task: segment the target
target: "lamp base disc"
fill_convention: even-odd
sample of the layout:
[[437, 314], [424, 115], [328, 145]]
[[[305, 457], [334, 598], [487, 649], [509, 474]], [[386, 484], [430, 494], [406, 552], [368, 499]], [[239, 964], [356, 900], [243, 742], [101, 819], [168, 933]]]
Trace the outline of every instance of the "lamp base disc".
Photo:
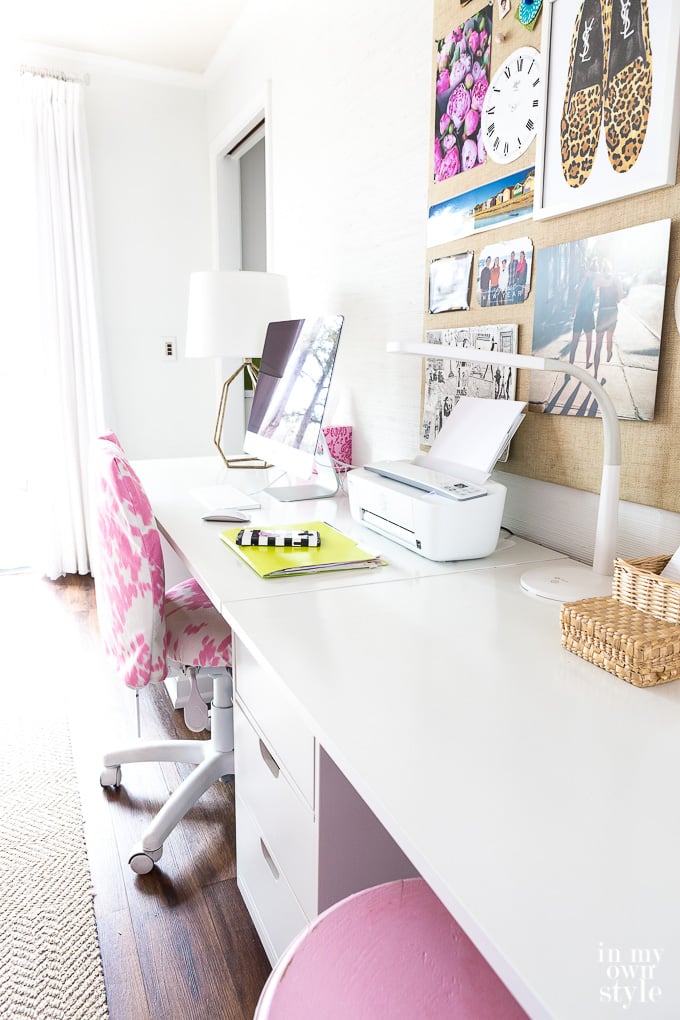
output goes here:
[[593, 597], [611, 596], [612, 588], [612, 576], [594, 573], [592, 567], [567, 559], [559, 559], [527, 571], [521, 576], [520, 583], [522, 588], [531, 594], [554, 601], [567, 602]]

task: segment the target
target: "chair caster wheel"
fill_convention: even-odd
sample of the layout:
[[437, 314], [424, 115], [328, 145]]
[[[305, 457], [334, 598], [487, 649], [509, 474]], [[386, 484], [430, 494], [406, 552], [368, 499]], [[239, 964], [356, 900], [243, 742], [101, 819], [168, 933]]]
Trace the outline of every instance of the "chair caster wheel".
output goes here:
[[104, 767], [100, 775], [100, 783], [102, 787], [113, 787], [118, 788], [121, 784], [122, 774], [120, 766]]
[[156, 862], [161, 858], [163, 850], [162, 846], [154, 851], [144, 850], [140, 844], [132, 850], [128, 863], [135, 874], [143, 875], [151, 872]]

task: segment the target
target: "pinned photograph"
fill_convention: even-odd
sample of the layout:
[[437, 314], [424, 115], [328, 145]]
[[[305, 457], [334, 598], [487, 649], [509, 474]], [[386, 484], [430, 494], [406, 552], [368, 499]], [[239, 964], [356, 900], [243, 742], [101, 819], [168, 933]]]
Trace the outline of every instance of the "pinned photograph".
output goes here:
[[493, 307], [501, 305], [518, 304], [525, 302], [530, 290], [531, 272], [533, 257], [533, 246], [530, 238], [522, 237], [486, 246], [480, 253], [477, 268], [477, 301], [481, 307]]
[[517, 222], [532, 217], [534, 200], [534, 166], [510, 174], [472, 190], [431, 206], [428, 213], [427, 247], [433, 247], [478, 232], [490, 230], [508, 222]]
[[[536, 254], [533, 353], [538, 356], [560, 359], [581, 367], [605, 387], [620, 418], [642, 421], [653, 420], [662, 330], [671, 221], [667, 219], [545, 248]], [[547, 413], [577, 416], [600, 416], [598, 402], [591, 390], [571, 375], [536, 371], [530, 375], [530, 410]]]
[[[445, 357], [446, 347], [452, 346], [508, 353], [517, 353], [518, 329], [517, 324], [488, 325], [426, 331], [426, 343], [442, 345], [442, 357], [427, 357], [424, 361], [425, 376], [421, 438], [423, 444], [431, 445], [450, 415], [453, 408], [462, 396], [496, 399], [515, 399], [516, 369], [512, 366], [495, 366], [483, 363], [454, 361]], [[499, 459], [507, 460], [507, 449]]]
[[493, 0], [436, 42], [437, 47], [435, 91], [434, 156], [434, 181], [443, 181], [484, 164], [486, 159], [481, 126], [481, 113], [488, 85], [491, 56]]
[[432, 261], [430, 265], [429, 278], [429, 313], [435, 313], [469, 309], [470, 305], [469, 301], [473, 252], [469, 251]]

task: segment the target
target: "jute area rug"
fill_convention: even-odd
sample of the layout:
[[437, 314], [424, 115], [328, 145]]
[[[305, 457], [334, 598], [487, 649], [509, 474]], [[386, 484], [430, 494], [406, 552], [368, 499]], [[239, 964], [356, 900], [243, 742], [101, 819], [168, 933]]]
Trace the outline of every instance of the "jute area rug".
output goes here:
[[[2, 728], [0, 732], [0, 1019], [5, 1020], [106, 1020], [108, 1015], [79, 796], [66, 719], [52, 690], [41, 690], [40, 677], [54, 682], [52, 638], [40, 630], [40, 607], [34, 604], [28, 614], [5, 597], [14, 579], [0, 578], [0, 607], [5, 655]], [[8, 654], [23, 635], [27, 614], [35, 631], [20, 654]]]

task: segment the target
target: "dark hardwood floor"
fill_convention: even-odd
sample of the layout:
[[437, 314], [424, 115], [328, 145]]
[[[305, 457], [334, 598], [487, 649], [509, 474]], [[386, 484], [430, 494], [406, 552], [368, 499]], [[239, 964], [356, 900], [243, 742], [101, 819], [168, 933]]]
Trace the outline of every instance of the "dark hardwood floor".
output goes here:
[[[113, 676], [99, 643], [93, 582], [88, 578], [70, 576], [53, 583], [24, 574], [0, 575], [0, 611], [6, 623], [24, 613], [35, 622], [36, 649], [27, 648], [23, 631], [16, 638], [19, 647], [12, 646], [14, 627], [3, 626], [6, 661], [40, 672], [41, 681], [62, 686], [69, 717], [73, 753], [80, 789], [109, 1008], [112, 1020], [250, 1020], [270, 966], [235, 883], [234, 784], [217, 783], [189, 813], [165, 844], [163, 857], [149, 876], [135, 876], [127, 865], [128, 853], [149, 819], [191, 767], [145, 764], [123, 766], [123, 785], [118, 791], [103, 791], [99, 783], [101, 752], [136, 738], [135, 696]], [[173, 710], [162, 686], [140, 692], [143, 737], [192, 736], [184, 727], [181, 713]], [[32, 695], [39, 694], [40, 683], [31, 685]]]

